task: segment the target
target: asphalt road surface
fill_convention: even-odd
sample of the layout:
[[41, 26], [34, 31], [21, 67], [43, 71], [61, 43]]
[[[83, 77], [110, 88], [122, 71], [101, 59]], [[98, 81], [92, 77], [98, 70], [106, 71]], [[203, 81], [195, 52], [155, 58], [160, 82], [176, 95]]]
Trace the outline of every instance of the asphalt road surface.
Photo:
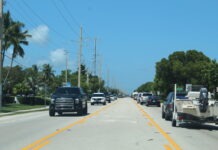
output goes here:
[[49, 117], [47, 111], [24, 114], [14, 116], [0, 117], [0, 150], [35, 150], [39, 149], [46, 150], [123, 150], [181, 150], [215, 150], [218, 146], [218, 126], [212, 124], [202, 125], [192, 125], [184, 124], [179, 127], [171, 127], [171, 122], [163, 120], [161, 117], [161, 111], [160, 107], [152, 106], [148, 107], [139, 105], [133, 100], [129, 98], [123, 98], [106, 105], [106, 106], [99, 105], [89, 106], [89, 114], [86, 116], [79, 116], [75, 114], [67, 114], [63, 116]]

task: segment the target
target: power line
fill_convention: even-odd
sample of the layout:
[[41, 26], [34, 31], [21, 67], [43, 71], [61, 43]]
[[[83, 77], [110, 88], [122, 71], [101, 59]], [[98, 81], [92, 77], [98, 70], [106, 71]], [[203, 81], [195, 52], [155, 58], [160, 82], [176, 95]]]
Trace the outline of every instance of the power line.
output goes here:
[[24, 5], [30, 10], [31, 10], [34, 15], [42, 22], [51, 28], [52, 31], [58, 35], [63, 36], [61, 37], [66, 38], [65, 36], [56, 30], [52, 27], [47, 24], [45, 20], [32, 9], [28, 4], [28, 3], [25, 2], [27, 1], [23, 1]]
[[[77, 26], [79, 28], [80, 28], [80, 24], [79, 23], [76, 19], [72, 14], [70, 10], [68, 8], [63, 0], [60, 0], [60, 1], [62, 4], [64, 8], [67, 12], [67, 13], [71, 18]], [[89, 37], [92, 37], [90, 36], [89, 35], [86, 30], [83, 29], [83, 33], [87, 33], [85, 34]]]
[[[10, 3], [7, 4], [9, 4], [11, 8], [13, 8], [15, 12], [21, 16], [23, 18], [29, 22], [27, 23], [30, 23], [32, 27], [38, 26], [38, 25], [37, 21], [36, 21], [30, 18], [32, 17], [29, 16], [25, 14], [28, 14], [27, 10], [26, 12], [24, 8], [21, 7], [23, 6], [19, 4], [19, 2], [17, 3], [22, 10], [21, 12], [20, 9], [18, 9], [12, 5], [11, 1]], [[51, 49], [56, 49], [56, 47], [60, 47], [59, 45], [50, 39], [49, 38], [47, 39], [49, 43], [52, 43], [48, 45], [50, 46], [49, 47], [53, 48]], [[14, 17], [14, 16], [12, 13], [11, 15]], [[61, 39], [63, 39], [62, 37]]]
[[[23, 20], [29, 21], [27, 20], [32, 20], [28, 23], [31, 24], [32, 27], [37, 26], [34, 22], [34, 20], [30, 19], [32, 18], [27, 15], [29, 13], [24, 13], [24, 16], [23, 13], [24, 11], [21, 11], [20, 9], [18, 9], [12, 5], [10, 1], [9, 1], [6, 3], [10, 5], [10, 8], [14, 9], [15, 12], [21, 16], [23, 16], [21, 17], [25, 19]], [[18, 18], [16, 17], [12, 14], [11, 14], [14, 18]], [[18, 5], [20, 5], [19, 2]], [[23, 10], [25, 9], [22, 9]]]
[[78, 34], [71, 25], [70, 23], [64, 15], [57, 5], [56, 1], [54, 0], [52, 0], [52, 2], [55, 7], [58, 11], [61, 16], [65, 21], [68, 25], [71, 30], [78, 36], [80, 36]]
[[[14, 59], [13, 59], [13, 61], [19, 65], [24, 67], [25, 68], [29, 68], [23, 64], [19, 62]], [[12, 60], [12, 59], [13, 58], [9, 56], [5, 54], [5, 56], [11, 60]]]
[[75, 18], [71, 13], [68, 8], [65, 4], [63, 0], [60, 0], [65, 9], [71, 18], [80, 29], [80, 25]]

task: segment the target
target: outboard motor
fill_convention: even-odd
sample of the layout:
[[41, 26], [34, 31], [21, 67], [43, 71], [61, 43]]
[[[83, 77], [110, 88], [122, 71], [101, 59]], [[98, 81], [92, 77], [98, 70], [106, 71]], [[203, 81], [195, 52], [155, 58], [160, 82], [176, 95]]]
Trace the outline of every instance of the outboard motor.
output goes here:
[[206, 88], [201, 88], [200, 91], [200, 96], [199, 100], [200, 106], [199, 106], [201, 114], [202, 113], [203, 113], [207, 111], [208, 105], [208, 92]]

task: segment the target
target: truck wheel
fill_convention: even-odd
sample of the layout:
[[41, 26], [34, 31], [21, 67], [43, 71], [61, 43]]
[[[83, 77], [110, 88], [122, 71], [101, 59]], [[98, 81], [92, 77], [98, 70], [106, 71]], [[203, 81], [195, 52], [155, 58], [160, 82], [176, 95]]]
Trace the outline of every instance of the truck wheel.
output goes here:
[[94, 103], [91, 103], [91, 105], [94, 105]]
[[59, 115], [61, 116], [63, 113], [62, 112], [58, 112]]
[[106, 105], [106, 102], [104, 102], [103, 105]]
[[176, 120], [174, 119], [172, 119], [172, 126], [175, 127], [176, 127]]
[[86, 115], [88, 112], [87, 104], [86, 106], [83, 110], [83, 114]]
[[49, 115], [52, 116], [50, 117], [55, 116], [55, 112], [54, 109], [50, 108], [49, 111]]
[[165, 114], [165, 120], [168, 120], [166, 121], [170, 120], [169, 116]]
[[162, 116], [163, 120], [165, 118], [165, 114], [162, 109]]

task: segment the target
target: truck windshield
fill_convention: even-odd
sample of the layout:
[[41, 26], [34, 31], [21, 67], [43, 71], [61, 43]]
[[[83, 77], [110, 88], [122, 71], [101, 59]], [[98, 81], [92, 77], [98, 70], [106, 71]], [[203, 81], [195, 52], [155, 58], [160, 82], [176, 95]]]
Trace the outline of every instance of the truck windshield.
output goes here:
[[80, 92], [79, 88], [58, 88], [55, 93], [56, 94], [80, 94]]

